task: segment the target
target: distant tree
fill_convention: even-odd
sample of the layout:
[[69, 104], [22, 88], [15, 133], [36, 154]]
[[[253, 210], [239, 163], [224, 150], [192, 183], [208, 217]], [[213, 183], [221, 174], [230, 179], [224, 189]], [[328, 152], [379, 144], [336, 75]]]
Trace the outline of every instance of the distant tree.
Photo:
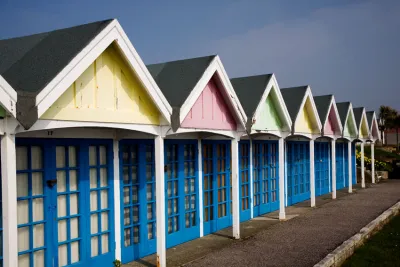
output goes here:
[[398, 114], [396, 110], [388, 106], [381, 106], [379, 110], [379, 128], [381, 132], [381, 140], [383, 140], [383, 136], [386, 130], [389, 129], [393, 129], [396, 125], [396, 119], [398, 116]]

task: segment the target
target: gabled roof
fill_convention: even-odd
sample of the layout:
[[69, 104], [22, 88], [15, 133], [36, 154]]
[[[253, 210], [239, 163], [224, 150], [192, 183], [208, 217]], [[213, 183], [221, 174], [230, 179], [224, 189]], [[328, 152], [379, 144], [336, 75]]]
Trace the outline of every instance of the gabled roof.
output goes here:
[[365, 121], [366, 125], [367, 134], [369, 137], [370, 133], [370, 128], [366, 117], [365, 108], [363, 107], [355, 107], [357, 108], [353, 108], [353, 110], [356, 122], [358, 133], [359, 137], [361, 137], [361, 133], [362, 129], [361, 130], [363, 120]]
[[314, 96], [314, 101], [322, 124], [324, 125], [326, 121], [328, 118], [333, 95], [325, 95], [321, 96]]
[[373, 120], [375, 115], [375, 112], [373, 111], [367, 111], [366, 114], [368, 125], [370, 125], [372, 127]]
[[[341, 136], [345, 137], [344, 136], [346, 125], [348, 121], [348, 117], [350, 116], [353, 118], [354, 124], [356, 124], [356, 120], [355, 119], [353, 110], [351, 102], [339, 102], [341, 103], [336, 103], [336, 107], [337, 107], [341, 122], [343, 126], [343, 135]], [[357, 136], [358, 130], [358, 129], [356, 125], [354, 125], [354, 130]], [[354, 137], [356, 136], [352, 136], [352, 138]]]
[[334, 124], [335, 122], [338, 132], [342, 133], [343, 128], [338, 110], [337, 108], [335, 99], [333, 95], [325, 95], [321, 96], [314, 96], [314, 101], [318, 111], [319, 116], [321, 120], [322, 126], [322, 131], [324, 134], [324, 128], [327, 122], [330, 115], [331, 110], [332, 108], [336, 118]]
[[147, 65], [149, 71], [159, 86], [172, 107], [178, 107], [182, 106], [184, 102], [203, 75], [206, 70], [212, 61], [216, 56], [214, 55], [209, 56], [187, 59]]
[[310, 86], [301, 86], [297, 87], [284, 88], [280, 90], [281, 92], [290, 115], [293, 123], [292, 130], [293, 135], [296, 133], [296, 129], [295, 129], [297, 121], [298, 116], [302, 110], [308, 98], [311, 104], [312, 109], [315, 117], [315, 123], [318, 127], [317, 131], [321, 132], [322, 125], [318, 113], [311, 91]]
[[340, 116], [340, 119], [343, 125], [344, 126], [347, 120], [347, 118], [351, 103], [349, 102], [342, 102], [340, 103], [336, 103], [337, 108]]
[[361, 122], [364, 110], [364, 108], [362, 107], [356, 107], [358, 108], [353, 108], [354, 115], [357, 127], [358, 127], [358, 130], [360, 130]]
[[172, 127], [174, 131], [178, 130], [182, 122], [203, 90], [215, 73], [218, 77], [226, 94], [226, 99], [230, 107], [233, 114], [235, 114], [238, 124], [245, 128], [247, 117], [239, 101], [220, 59], [216, 54], [209, 56], [187, 59], [147, 65], [149, 71], [165, 96], [173, 108], [172, 121]]
[[298, 86], [300, 87], [282, 88], [281, 91], [283, 97], [292, 121], [294, 123], [296, 120], [297, 116], [300, 111], [300, 109], [307, 91], [308, 86]]
[[65, 66], [97, 36], [106, 26], [110, 24], [113, 20], [106, 20], [77, 26], [33, 35], [3, 40], [0, 40], [0, 75], [18, 92], [30, 93], [32, 96], [36, 96]]
[[273, 74], [265, 74], [261, 75], [235, 78], [231, 79], [231, 82], [234, 89], [239, 98], [241, 104], [249, 120], [252, 118], [256, 110], [265, 91], [267, 86], [271, 79]]
[[288, 131], [291, 131], [292, 122], [284, 101], [275, 76], [274, 74], [265, 74], [261, 75], [251, 76], [245, 77], [241, 77], [230, 79], [234, 89], [247, 116], [248, 132], [251, 132], [251, 128], [253, 123], [253, 120], [258, 112], [259, 108], [266, 100], [273, 89], [276, 94], [276, 97], [279, 102], [279, 108], [280, 115], [283, 120], [285, 124], [282, 128]]
[[106, 48], [114, 42], [118, 47], [127, 60], [128, 64], [132, 67], [151, 98], [167, 121], [169, 121], [172, 109], [162, 94], [117, 20], [113, 19], [90, 23], [69, 28], [27, 36], [3, 40], [0, 40], [0, 89], [5, 88], [2, 76], [11, 90], [16, 92], [18, 99], [16, 106], [16, 118], [25, 129], [29, 129], [37, 120], [86, 69]]
[[380, 138], [378, 124], [376, 117], [375, 111], [367, 111], [366, 114], [367, 121], [370, 128], [369, 130], [371, 139], [374, 139], [373, 132], [374, 134], [373, 127], [375, 127], [375, 131], [377, 134], [376, 139], [380, 140]]

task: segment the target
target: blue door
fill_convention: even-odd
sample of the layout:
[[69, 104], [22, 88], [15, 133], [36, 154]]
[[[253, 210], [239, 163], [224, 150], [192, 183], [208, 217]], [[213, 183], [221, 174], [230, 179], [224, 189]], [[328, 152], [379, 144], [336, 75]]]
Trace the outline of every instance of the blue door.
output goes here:
[[278, 173], [279, 175], [278, 166], [278, 141], [260, 141], [253, 141], [253, 212], [254, 216], [258, 216], [279, 209], [278, 192]]
[[309, 142], [287, 141], [287, 177], [288, 199], [288, 205], [290, 205], [310, 199], [310, 156], [309, 158], [310, 151]]
[[208, 140], [203, 142], [202, 146], [203, 160], [203, 204], [204, 210], [203, 214], [204, 230], [205, 235], [212, 233], [224, 228], [231, 226], [232, 222], [231, 207], [231, 200], [230, 193], [231, 189], [230, 152], [230, 141], [214, 141]]
[[165, 174], [166, 202], [166, 211], [167, 247], [171, 247], [179, 244], [199, 237], [200, 233], [199, 230], [198, 201], [198, 187], [197, 140], [165, 140], [165, 162], [166, 170]]
[[351, 158], [349, 159], [348, 148], [348, 144], [346, 142], [344, 145], [343, 151], [344, 149], [344, 167], [343, 165], [344, 173], [344, 177], [345, 181], [344, 182], [345, 186], [349, 187], [349, 160], [350, 160], [351, 163]]
[[115, 258], [113, 215], [113, 182], [112, 141], [102, 141], [58, 139], [17, 139], [16, 155], [17, 161], [17, 207], [18, 229], [18, 260], [19, 266], [109, 266]]
[[122, 140], [120, 143], [120, 160], [121, 192], [122, 238], [122, 262], [126, 263], [156, 252], [156, 214], [155, 179], [154, 156], [154, 140]]
[[315, 142], [315, 155], [314, 153], [315, 161], [315, 188], [316, 196], [318, 196], [329, 193], [330, 174], [329, 161], [329, 150], [330, 144], [327, 142]]
[[336, 190], [342, 189], [348, 185], [349, 174], [348, 159], [347, 147], [348, 147], [347, 143], [336, 143]]
[[250, 187], [250, 170], [249, 166], [250, 162], [250, 141], [239, 141], [239, 174], [240, 188], [239, 192], [240, 206], [240, 221], [245, 221], [250, 220], [251, 216]]

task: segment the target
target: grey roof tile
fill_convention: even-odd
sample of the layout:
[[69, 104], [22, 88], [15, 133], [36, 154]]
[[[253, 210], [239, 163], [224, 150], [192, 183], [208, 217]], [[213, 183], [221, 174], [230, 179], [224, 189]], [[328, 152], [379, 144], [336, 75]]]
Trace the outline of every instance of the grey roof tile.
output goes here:
[[300, 110], [301, 105], [307, 90], [308, 86], [298, 86], [300, 87], [282, 88], [281, 91], [282, 95], [289, 113], [292, 121], [294, 123], [298, 114]]
[[217, 56], [213, 55], [209, 56], [187, 59], [167, 62], [156, 64], [146, 65], [149, 71], [155, 80], [164, 95], [172, 107], [181, 107], [204, 73], [212, 61]]
[[249, 120], [254, 114], [254, 113], [269, 82], [272, 77], [272, 74], [265, 74], [263, 75], [252, 76], [246, 77], [240, 77], [231, 79], [231, 83]]
[[336, 104], [340, 118], [340, 119], [343, 124], [343, 128], [345, 123], [347, 114], [350, 106], [350, 102], [339, 102], [341, 103], [336, 103]]
[[353, 108], [353, 111], [355, 118], [357, 129], [359, 126], [362, 118], [363, 110], [364, 108], [362, 107], [356, 107], [358, 108]]
[[324, 95], [322, 96], [313, 96], [314, 100], [320, 119], [324, 121], [321, 121], [323, 125], [324, 125], [326, 121], [325, 120], [328, 118], [329, 106], [332, 100], [333, 96], [334, 95]]
[[38, 118], [36, 103], [36, 97], [84, 48], [108, 25], [114, 20], [110, 19], [58, 30], [27, 36], [8, 39], [0, 40], [0, 74], [11, 86], [18, 93], [18, 100], [16, 105], [17, 111], [17, 120], [23, 125], [25, 129], [29, 129]]

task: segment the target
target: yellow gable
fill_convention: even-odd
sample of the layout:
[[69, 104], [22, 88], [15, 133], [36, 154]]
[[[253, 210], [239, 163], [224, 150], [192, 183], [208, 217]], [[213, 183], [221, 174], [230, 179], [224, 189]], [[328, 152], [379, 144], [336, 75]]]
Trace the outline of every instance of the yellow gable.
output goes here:
[[318, 132], [315, 128], [318, 128], [313, 125], [314, 123], [314, 118], [312, 105], [308, 97], [307, 99], [303, 107], [303, 108], [298, 116], [296, 123], [295, 131], [298, 133], [305, 133], [310, 134]]
[[44, 119], [74, 121], [99, 122], [124, 123], [153, 124], [159, 124], [159, 119], [160, 113], [138, 79], [114, 47], [110, 46], [101, 54], [61, 96], [40, 118]]

